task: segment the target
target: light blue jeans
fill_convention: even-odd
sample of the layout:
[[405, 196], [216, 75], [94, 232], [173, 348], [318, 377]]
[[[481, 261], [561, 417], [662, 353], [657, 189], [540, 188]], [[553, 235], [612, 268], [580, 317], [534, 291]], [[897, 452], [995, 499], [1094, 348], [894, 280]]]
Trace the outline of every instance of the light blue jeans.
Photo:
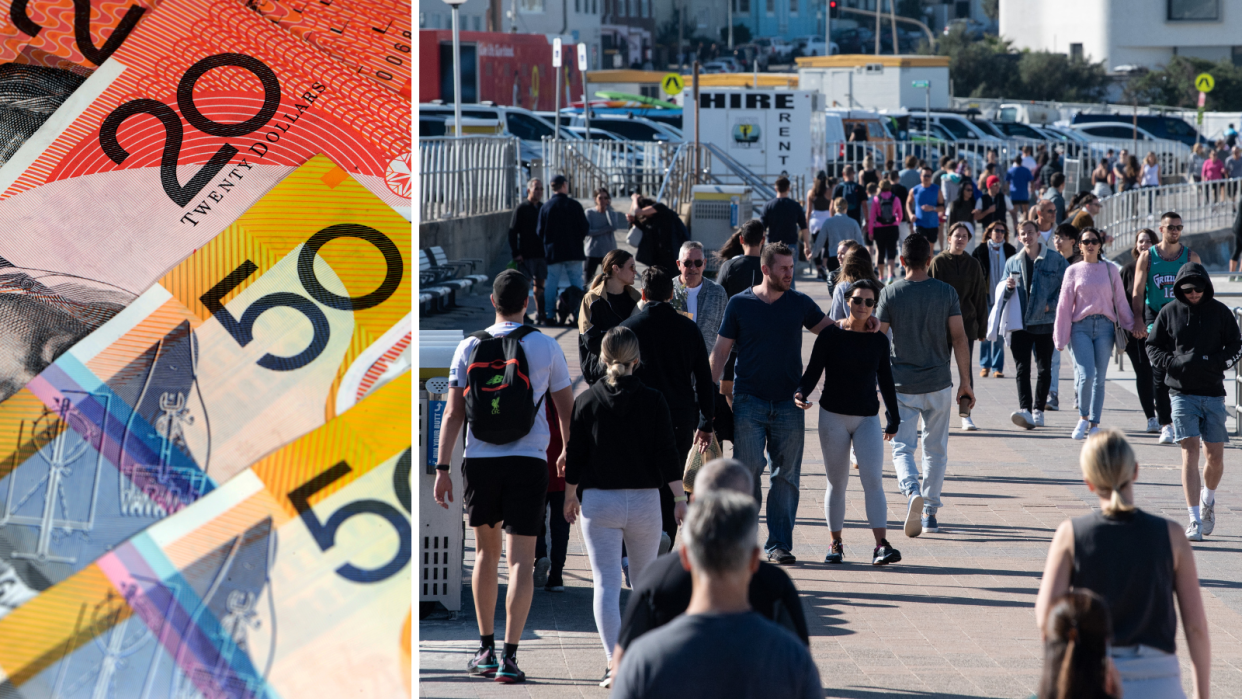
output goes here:
[[[933, 514], [942, 506], [940, 497], [947, 468], [947, 451], [950, 415], [953, 404], [954, 389], [950, 386], [935, 392], [923, 394], [896, 393], [901, 421], [897, 432], [892, 441], [894, 466], [902, 494], [907, 497], [920, 492], [924, 499], [924, 513]], [[919, 480], [919, 472], [915, 462], [914, 454], [919, 445], [920, 434], [919, 425], [921, 417], [922, 423], [922, 486]]]
[[552, 318], [555, 314], [556, 302], [562, 277], [566, 279], [569, 286], [575, 286], [580, 289], [585, 290], [583, 283], [583, 269], [582, 260], [576, 260], [547, 264], [547, 278], [545, 292], [546, 313]]
[[[980, 367], [984, 369], [989, 369], [996, 372], [1003, 372], [1004, 368], [1004, 342], [1003, 338], [998, 338], [997, 342], [990, 342], [986, 340], [982, 340], [979, 344], [980, 350], [979, 355], [980, 363]], [[989, 318], [994, 302], [989, 301]]]
[[1093, 314], [1073, 323], [1071, 327], [1070, 341], [1072, 349], [1071, 355], [1076, 367], [1075, 382], [1080, 416], [1094, 425], [1099, 425], [1104, 400], [1108, 363], [1113, 351], [1115, 334], [1113, 321], [1103, 314]]
[[1050, 395], [1057, 395], [1059, 400], [1059, 375], [1061, 364], [1061, 352], [1054, 348], [1052, 353], [1051, 368], [1051, 380], [1049, 392]]
[[1145, 645], [1116, 647], [1110, 649], [1110, 655], [1121, 676], [1124, 699], [1185, 699], [1180, 676], [1180, 666], [1177, 656]]
[[733, 403], [734, 423], [734, 457], [750, 469], [754, 476], [754, 496], [761, 503], [761, 477], [765, 464], [765, 446], [771, 469], [770, 488], [766, 510], [768, 534], [765, 550], [770, 553], [777, 548], [793, 551], [792, 536], [799, 500], [800, 467], [803, 455], [805, 432], [805, 414], [792, 400], [768, 401], [749, 394], [735, 394]]

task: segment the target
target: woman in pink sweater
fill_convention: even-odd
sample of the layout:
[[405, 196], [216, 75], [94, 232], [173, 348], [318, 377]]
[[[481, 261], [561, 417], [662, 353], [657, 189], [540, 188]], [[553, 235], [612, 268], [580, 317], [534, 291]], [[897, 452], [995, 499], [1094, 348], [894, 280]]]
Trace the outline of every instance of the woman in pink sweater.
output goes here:
[[1079, 243], [1083, 260], [1070, 266], [1065, 273], [1058, 302], [1054, 331], [1054, 342], [1058, 351], [1070, 344], [1076, 368], [1076, 387], [1080, 419], [1071, 436], [1079, 440], [1098, 431], [1103, 404], [1108, 363], [1114, 347], [1114, 323], [1120, 323], [1124, 327], [1132, 327], [1133, 317], [1121, 279], [1120, 271], [1110, 262], [1101, 258], [1104, 233], [1089, 226], [1081, 232]]

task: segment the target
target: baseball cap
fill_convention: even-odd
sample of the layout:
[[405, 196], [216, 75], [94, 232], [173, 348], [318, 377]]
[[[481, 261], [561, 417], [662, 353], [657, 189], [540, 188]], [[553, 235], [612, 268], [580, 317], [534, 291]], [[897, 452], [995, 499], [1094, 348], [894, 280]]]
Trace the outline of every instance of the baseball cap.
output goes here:
[[561, 174], [558, 174], [553, 177], [550, 183], [551, 188], [555, 189], [559, 188], [567, 183], [567, 180], [565, 176]]
[[496, 276], [493, 285], [493, 296], [497, 307], [505, 309], [525, 308], [530, 291], [530, 282], [524, 274], [515, 269], [506, 269]]

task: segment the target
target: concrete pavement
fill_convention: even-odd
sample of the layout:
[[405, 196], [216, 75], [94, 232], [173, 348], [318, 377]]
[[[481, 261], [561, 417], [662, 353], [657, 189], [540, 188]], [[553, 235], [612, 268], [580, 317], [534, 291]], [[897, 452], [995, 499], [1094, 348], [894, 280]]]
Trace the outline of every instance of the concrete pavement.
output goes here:
[[[1012, 358], [1007, 356], [1006, 379], [974, 377], [978, 401], [973, 416], [982, 431], [966, 434], [952, 424], [940, 533], [908, 539], [899, 530], [904, 511], [887, 447], [884, 484], [889, 500], [890, 541], [902, 552], [903, 562], [882, 568], [868, 566], [872, 540], [866, 525], [860, 484], [851, 476], [847, 501], [845, 566], [828, 566], [821, 563], [830, 543], [823, 510], [826, 483], [817, 435], [817, 409], [808, 412], [795, 549], [800, 564], [786, 569], [800, 590], [826, 697], [1028, 697], [1034, 693], [1043, 656], [1032, 610], [1048, 545], [1055, 527], [1066, 518], [1087, 513], [1096, 501], [1082, 483], [1078, 463], [1079, 444], [1068, 437], [1077, 416], [1072, 404], [1073, 369], [1067, 353], [1061, 367], [1061, 411], [1047, 413], [1047, 427], [1029, 432], [1014, 427], [1008, 417], [1017, 404]], [[571, 531], [565, 594], [537, 590], [518, 656], [529, 682], [511, 687], [468, 676], [463, 669], [479, 640], [467, 582], [465, 607], [457, 619], [429, 618], [420, 622], [419, 694], [429, 697], [605, 697], [606, 691], [596, 686], [607, 662], [591, 614], [591, 574], [578, 526]], [[1214, 697], [1242, 697], [1242, 526], [1238, 450], [1226, 449], [1226, 475], [1218, 492], [1217, 532], [1194, 549], [1211, 627]], [[1120, 380], [1109, 382], [1103, 425], [1126, 430], [1142, 467], [1135, 493], [1140, 507], [1184, 523], [1186, 515], [1180, 484], [1180, 451], [1142, 432], [1145, 422], [1136, 396]], [[547, 328], [565, 349], [577, 393], [584, 389], [577, 366], [577, 331], [570, 328]], [[455, 319], [468, 333], [491, 322], [485, 307], [477, 307]], [[798, 288], [828, 307], [824, 284], [803, 277]], [[1184, 682], [1189, 689], [1190, 670], [1184, 639], [1178, 634]], [[803, 357], [808, 357], [814, 337], [803, 334]], [[503, 608], [495, 621], [498, 639], [503, 632]], [[467, 538], [467, 567], [473, 563], [472, 542]]]

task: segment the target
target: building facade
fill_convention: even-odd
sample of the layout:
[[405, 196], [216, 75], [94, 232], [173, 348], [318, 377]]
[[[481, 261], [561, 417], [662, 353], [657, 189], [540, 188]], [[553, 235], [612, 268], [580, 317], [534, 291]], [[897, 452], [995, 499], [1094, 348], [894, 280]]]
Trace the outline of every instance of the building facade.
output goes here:
[[1242, 64], [1242, 0], [1040, 0], [1000, 0], [1000, 34], [1021, 49], [1046, 50], [1103, 62], [1110, 72], [1129, 66], [1156, 68], [1177, 54], [1212, 60], [1231, 60], [1236, 65]]
[[598, 66], [603, 69], [643, 68], [654, 60], [654, 46], [656, 35], [655, 0], [588, 0], [593, 3], [599, 2], [601, 9], [601, 60]]
[[[503, 32], [546, 35], [550, 44], [552, 38], [560, 37], [565, 44], [587, 43], [590, 68], [599, 68], [601, 57], [601, 14], [605, 0], [467, 0], [461, 7], [461, 31], [488, 32]], [[432, 0], [418, 4], [419, 29], [451, 29], [451, 12], [448, 5], [437, 0]]]

